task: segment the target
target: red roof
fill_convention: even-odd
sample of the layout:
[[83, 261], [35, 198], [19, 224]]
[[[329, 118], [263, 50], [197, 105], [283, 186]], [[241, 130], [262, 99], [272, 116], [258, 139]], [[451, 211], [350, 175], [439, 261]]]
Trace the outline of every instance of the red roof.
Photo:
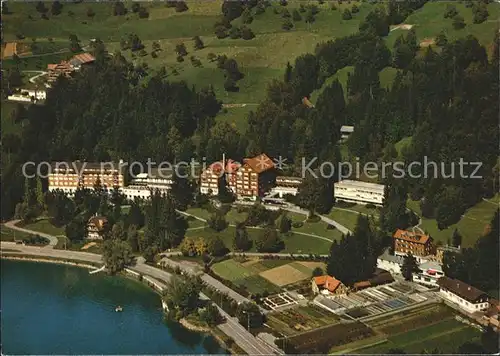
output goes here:
[[314, 281], [317, 286], [319, 287], [323, 287], [331, 292], [333, 292], [342, 284], [341, 281], [340, 281], [335, 278], [331, 276], [317, 276], [319, 277], [314, 277]]
[[251, 158], [245, 159], [244, 161], [246, 165], [250, 167], [253, 171], [257, 173], [261, 173], [270, 169], [274, 168], [274, 165], [273, 161], [265, 154], [263, 153], [258, 156]]

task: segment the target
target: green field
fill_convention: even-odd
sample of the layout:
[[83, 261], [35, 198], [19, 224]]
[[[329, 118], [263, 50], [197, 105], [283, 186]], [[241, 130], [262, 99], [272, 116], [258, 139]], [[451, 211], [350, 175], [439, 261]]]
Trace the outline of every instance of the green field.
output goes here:
[[23, 228], [47, 234], [56, 236], [65, 234], [65, 230], [64, 227], [57, 227], [51, 224], [48, 220], [44, 219], [42, 219], [32, 223], [22, 225]]
[[24, 232], [11, 229], [3, 225], [0, 225], [1, 241], [10, 241], [21, 240], [30, 236], [30, 234]]
[[[448, 228], [441, 230], [437, 227], [437, 223], [435, 219], [422, 218], [422, 223], [420, 226], [425, 232], [431, 235], [435, 242], [441, 242], [445, 245], [451, 237], [455, 229], [459, 231], [463, 237], [462, 242], [463, 247], [472, 247], [476, 241], [483, 233], [486, 227], [491, 221], [496, 210], [499, 208], [500, 196], [498, 193], [495, 197], [486, 201], [482, 201], [467, 210], [459, 222], [448, 227]], [[419, 203], [420, 202], [408, 200], [407, 205], [410, 209], [421, 215]]]
[[[473, 17], [472, 8], [466, 8], [464, 3], [453, 1], [429, 1], [420, 9], [416, 11], [406, 19], [405, 24], [410, 24], [415, 26], [416, 33], [419, 40], [432, 39], [442, 31], [447, 35], [449, 41], [469, 35], [475, 36], [484, 45], [489, 47], [493, 40], [495, 32], [498, 31], [500, 14], [500, 4], [492, 1], [488, 6], [489, 17], [486, 21], [480, 24], [474, 24], [472, 20]], [[464, 17], [466, 25], [465, 29], [457, 30], [453, 29], [452, 24], [452, 20], [443, 18], [446, 7], [450, 4], [455, 5], [460, 15]], [[387, 44], [391, 49], [397, 37], [407, 32], [407, 31], [399, 29], [391, 32], [387, 38]]]
[[453, 319], [446, 319], [434, 324], [425, 326], [406, 332], [389, 336], [386, 342], [376, 346], [354, 351], [355, 353], [372, 354], [383, 354], [392, 348], [400, 348], [408, 353], [417, 354], [421, 353], [425, 350], [430, 351], [436, 348], [442, 353], [451, 353], [455, 352], [460, 344], [466, 341], [474, 341], [479, 338], [480, 334], [478, 330]]
[[[288, 285], [307, 280], [312, 275], [313, 267], [322, 264], [314, 264], [314, 266], [307, 265], [303, 265], [298, 262], [292, 262], [288, 260], [267, 260], [251, 259], [247, 260], [239, 258], [235, 258], [216, 263], [211, 267], [213, 272], [223, 279], [227, 280], [240, 287], [244, 288], [249, 292], [253, 294], [267, 292], [271, 294], [280, 292], [282, 288], [279, 286]], [[287, 265], [286, 269], [294, 274], [299, 273], [298, 280], [295, 276], [287, 280], [287, 276], [283, 275], [283, 270], [278, 268]], [[266, 271], [270, 272], [265, 274], [261, 275], [261, 273]]]

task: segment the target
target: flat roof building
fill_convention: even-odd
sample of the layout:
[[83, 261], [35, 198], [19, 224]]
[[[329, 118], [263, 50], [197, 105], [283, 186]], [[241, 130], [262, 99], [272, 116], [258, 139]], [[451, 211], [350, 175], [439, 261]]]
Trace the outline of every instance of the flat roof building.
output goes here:
[[385, 193], [385, 186], [380, 184], [370, 183], [352, 180], [344, 180], [334, 183], [334, 197], [338, 200], [355, 203], [381, 205], [383, 204]]

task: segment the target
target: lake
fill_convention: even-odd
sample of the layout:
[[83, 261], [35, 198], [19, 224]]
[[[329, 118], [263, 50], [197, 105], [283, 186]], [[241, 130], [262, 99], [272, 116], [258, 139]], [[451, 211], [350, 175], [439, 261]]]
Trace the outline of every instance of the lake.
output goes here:
[[[1, 260], [1, 308], [2, 354], [187, 354], [210, 354], [225, 353], [211, 336], [187, 330], [177, 323], [165, 321], [161, 309], [161, 301], [159, 295], [140, 283], [123, 277], [114, 277], [101, 273], [90, 275], [88, 270], [77, 267], [42, 263]], [[123, 306], [123, 312], [114, 312], [117, 305]]]

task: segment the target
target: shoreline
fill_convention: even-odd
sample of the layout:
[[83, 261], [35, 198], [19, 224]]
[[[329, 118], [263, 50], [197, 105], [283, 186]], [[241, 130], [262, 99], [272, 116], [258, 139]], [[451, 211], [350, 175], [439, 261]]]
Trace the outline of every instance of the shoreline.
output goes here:
[[[66, 260], [55, 257], [45, 257], [10, 254], [7, 251], [7, 254], [3, 253], [0, 254], [0, 259], [3, 259], [15, 261], [24, 261], [40, 263], [49, 263], [63, 265], [68, 265], [93, 270], [100, 268], [88, 262], [80, 262], [76, 260]], [[200, 327], [192, 324], [183, 318], [177, 322], [185, 328], [192, 331], [203, 333], [209, 333], [217, 342], [221, 348], [232, 354], [231, 350], [217, 333], [211, 328]], [[144, 276], [127, 268], [119, 275], [126, 278], [131, 279], [147, 287], [154, 292], [159, 295], [161, 301], [161, 294], [155, 287], [144, 280]], [[162, 306], [162, 314], [165, 315], [165, 312]]]

